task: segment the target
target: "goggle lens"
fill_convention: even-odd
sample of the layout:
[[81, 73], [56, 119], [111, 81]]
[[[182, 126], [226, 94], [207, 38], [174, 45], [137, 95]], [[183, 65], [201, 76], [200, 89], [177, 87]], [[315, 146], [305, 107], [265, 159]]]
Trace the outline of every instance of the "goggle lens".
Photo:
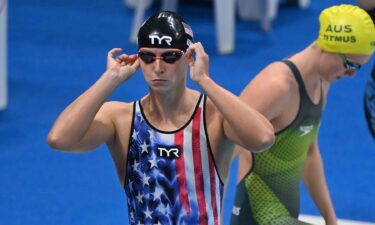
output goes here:
[[150, 52], [145, 52], [141, 51], [137, 53], [139, 54], [138, 55], [141, 59], [141, 60], [147, 64], [149, 64], [153, 62], [157, 59], [159, 59], [164, 61], [167, 63], [172, 64], [179, 60], [182, 56], [185, 53], [182, 51], [174, 51], [166, 52], [160, 55], [161, 56], [156, 56], [155, 54]]

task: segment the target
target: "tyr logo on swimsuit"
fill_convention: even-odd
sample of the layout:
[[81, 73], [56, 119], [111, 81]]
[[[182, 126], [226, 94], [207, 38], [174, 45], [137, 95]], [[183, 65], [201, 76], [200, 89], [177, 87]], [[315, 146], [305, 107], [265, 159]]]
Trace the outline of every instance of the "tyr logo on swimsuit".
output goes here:
[[176, 147], [157, 147], [158, 151], [160, 157], [169, 158], [179, 158], [180, 156], [179, 154], [180, 150]]

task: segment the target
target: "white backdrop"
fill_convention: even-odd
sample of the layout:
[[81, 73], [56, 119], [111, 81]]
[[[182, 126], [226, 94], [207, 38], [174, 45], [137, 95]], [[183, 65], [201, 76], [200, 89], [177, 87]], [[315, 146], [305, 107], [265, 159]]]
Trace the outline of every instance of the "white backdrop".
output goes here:
[[8, 100], [7, 93], [7, 10], [7, 0], [0, 0], [0, 110], [4, 109], [7, 105], [7, 98]]

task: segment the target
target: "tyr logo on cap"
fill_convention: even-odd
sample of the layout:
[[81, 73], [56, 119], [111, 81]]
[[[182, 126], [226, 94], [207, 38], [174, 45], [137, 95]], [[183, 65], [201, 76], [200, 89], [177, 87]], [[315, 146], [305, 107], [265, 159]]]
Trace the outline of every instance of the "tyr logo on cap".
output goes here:
[[151, 44], [154, 45], [155, 43], [155, 39], [159, 40], [158, 41], [158, 45], [162, 45], [163, 40], [164, 41], [168, 44], [167, 45], [171, 46], [172, 37], [163, 35], [164, 36], [159, 37], [158, 35], [149, 35], [149, 37], [151, 40]]

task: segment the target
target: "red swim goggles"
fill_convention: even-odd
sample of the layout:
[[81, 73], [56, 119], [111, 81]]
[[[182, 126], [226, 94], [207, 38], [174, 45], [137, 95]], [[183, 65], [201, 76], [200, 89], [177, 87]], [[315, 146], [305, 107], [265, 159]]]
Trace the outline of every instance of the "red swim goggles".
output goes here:
[[162, 60], [167, 63], [172, 64], [179, 60], [184, 54], [185, 53], [181, 50], [182, 51], [172, 51], [166, 52], [158, 56], [153, 53], [144, 51], [139, 51], [138, 54], [139, 58], [141, 58], [141, 60], [147, 64], [153, 63], [156, 59]]

